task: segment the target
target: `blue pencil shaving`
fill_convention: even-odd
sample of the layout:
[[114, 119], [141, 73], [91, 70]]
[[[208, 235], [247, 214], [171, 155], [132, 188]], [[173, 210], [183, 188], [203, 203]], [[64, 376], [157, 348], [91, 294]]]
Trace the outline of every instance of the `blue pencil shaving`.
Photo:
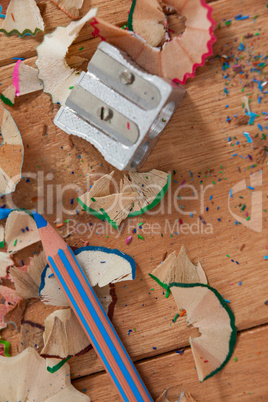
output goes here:
[[243, 14], [240, 14], [234, 17], [236, 21], [237, 20], [245, 20], [249, 18], [249, 15], [243, 16], [241, 15]]
[[252, 139], [250, 136], [251, 135], [247, 132], [243, 132], [244, 136], [247, 138], [247, 142], [250, 143], [252, 143], [253, 140]]
[[248, 123], [249, 125], [253, 125], [256, 117], [257, 117], [257, 114], [253, 112], [249, 111], [248, 113], [246, 110], [245, 114], [250, 117], [250, 119]]

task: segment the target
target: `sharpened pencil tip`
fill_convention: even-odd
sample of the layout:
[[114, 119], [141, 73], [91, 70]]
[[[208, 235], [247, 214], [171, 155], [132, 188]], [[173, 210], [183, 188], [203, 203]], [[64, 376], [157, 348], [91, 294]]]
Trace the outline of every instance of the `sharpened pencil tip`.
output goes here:
[[33, 214], [33, 216], [35, 220], [38, 230], [39, 229], [43, 227], [47, 226], [47, 222], [41, 215], [34, 211]]

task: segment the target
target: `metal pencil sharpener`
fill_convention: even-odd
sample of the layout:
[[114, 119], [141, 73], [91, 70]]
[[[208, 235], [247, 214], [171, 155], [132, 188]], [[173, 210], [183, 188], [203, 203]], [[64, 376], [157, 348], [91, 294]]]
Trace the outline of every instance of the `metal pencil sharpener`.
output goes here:
[[145, 161], [171, 117], [174, 111], [182, 100], [185, 93], [184, 88], [160, 77], [148, 74], [142, 70], [123, 52], [105, 42], [101, 42], [88, 65], [88, 72], [82, 72], [76, 84], [69, 95], [65, 105], [61, 107], [53, 121], [57, 126], [69, 134], [77, 135], [87, 140], [99, 150], [107, 161], [119, 170], [138, 170]]

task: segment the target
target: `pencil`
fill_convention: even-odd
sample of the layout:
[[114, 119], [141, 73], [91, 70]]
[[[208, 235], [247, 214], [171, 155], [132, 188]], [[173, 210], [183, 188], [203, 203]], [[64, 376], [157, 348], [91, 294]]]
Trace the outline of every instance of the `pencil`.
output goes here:
[[37, 225], [47, 259], [50, 266], [78, 319], [116, 388], [122, 400], [129, 402], [154, 402], [150, 395], [115, 330], [99, 301], [94, 291], [70, 248], [45, 219], [41, 215], [34, 213], [33, 215]]

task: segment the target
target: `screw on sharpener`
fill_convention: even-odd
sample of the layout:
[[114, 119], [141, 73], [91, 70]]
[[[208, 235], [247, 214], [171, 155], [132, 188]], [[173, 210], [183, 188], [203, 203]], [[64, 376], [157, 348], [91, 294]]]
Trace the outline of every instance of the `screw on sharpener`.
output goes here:
[[130, 71], [126, 69], [127, 70], [125, 70], [121, 72], [119, 77], [121, 82], [126, 85], [129, 85], [133, 83], [135, 79], [135, 78], [134, 74], [130, 72]]
[[98, 109], [98, 112], [101, 120], [107, 121], [111, 119], [113, 116], [113, 112], [111, 108], [110, 110], [110, 108], [106, 106], [103, 106]]
[[88, 72], [82, 72], [76, 84], [72, 90], [64, 106], [60, 108], [54, 120], [55, 124], [69, 134], [73, 134], [82, 137], [94, 145], [103, 155], [105, 159], [119, 170], [138, 170], [143, 164], [178, 106], [184, 97], [185, 89], [168, 80], [147, 73], [141, 69], [123, 52], [105, 42], [101, 42], [88, 65]]

